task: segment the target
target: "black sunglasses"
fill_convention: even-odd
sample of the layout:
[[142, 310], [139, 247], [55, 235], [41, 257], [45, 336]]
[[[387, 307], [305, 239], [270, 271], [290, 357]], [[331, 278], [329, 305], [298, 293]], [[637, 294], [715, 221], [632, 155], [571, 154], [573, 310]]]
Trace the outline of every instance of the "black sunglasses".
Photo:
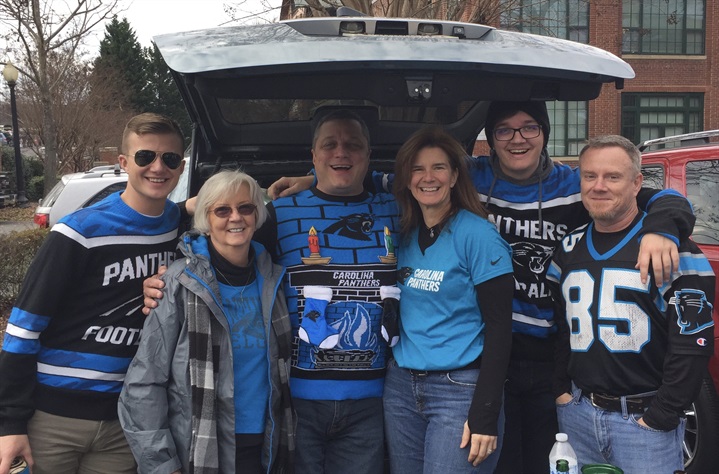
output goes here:
[[[227, 218], [232, 215], [233, 207], [229, 206], [218, 206], [211, 211], [219, 218]], [[257, 206], [253, 204], [249, 203], [248, 204], [244, 204], [234, 207], [240, 215], [246, 216], [251, 215], [256, 211]]]
[[[154, 162], [159, 153], [152, 150], [139, 150], [134, 154], [135, 162], [138, 166], [143, 167], [147, 166]], [[173, 152], [165, 152], [161, 154], [161, 158], [164, 164], [170, 169], [174, 170], [179, 167], [183, 159], [181, 155]]]

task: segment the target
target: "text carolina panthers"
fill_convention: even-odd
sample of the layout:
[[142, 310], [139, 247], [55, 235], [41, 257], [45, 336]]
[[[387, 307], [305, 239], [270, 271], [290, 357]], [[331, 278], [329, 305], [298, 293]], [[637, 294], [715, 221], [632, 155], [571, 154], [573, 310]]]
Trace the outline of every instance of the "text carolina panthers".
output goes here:
[[440, 290], [440, 285], [444, 278], [444, 271], [431, 270], [427, 269], [415, 269], [411, 276], [406, 280], [405, 285], [410, 288], [418, 289], [426, 291], [437, 292]]

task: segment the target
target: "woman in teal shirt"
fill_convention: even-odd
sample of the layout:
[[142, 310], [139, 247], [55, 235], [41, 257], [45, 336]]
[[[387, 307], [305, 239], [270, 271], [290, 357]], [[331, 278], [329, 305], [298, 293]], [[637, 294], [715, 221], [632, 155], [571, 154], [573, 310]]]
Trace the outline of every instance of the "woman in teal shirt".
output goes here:
[[456, 140], [440, 128], [428, 128], [415, 133], [399, 151], [395, 167], [394, 191], [401, 211], [402, 251], [399, 256], [398, 278], [401, 291], [399, 343], [393, 348], [394, 360], [389, 364], [384, 393], [385, 426], [393, 474], [427, 472], [494, 472], [503, 430], [502, 393], [511, 346], [511, 301], [514, 287], [511, 249], [486, 218], [487, 214], [469, 178], [465, 152]]

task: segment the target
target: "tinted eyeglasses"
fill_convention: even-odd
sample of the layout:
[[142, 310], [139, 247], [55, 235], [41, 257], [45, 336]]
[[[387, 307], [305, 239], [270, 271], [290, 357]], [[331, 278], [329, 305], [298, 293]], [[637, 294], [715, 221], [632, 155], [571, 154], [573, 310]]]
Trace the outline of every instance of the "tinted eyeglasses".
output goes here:
[[219, 218], [227, 218], [231, 216], [233, 209], [236, 209], [240, 215], [246, 216], [251, 215], [256, 211], [257, 206], [251, 203], [247, 203], [235, 207], [229, 206], [218, 206], [211, 211]]
[[138, 166], [143, 167], [147, 166], [154, 162], [158, 155], [160, 155], [163, 162], [168, 168], [174, 170], [178, 168], [183, 160], [182, 156], [173, 152], [165, 152], [161, 154], [152, 150], [138, 150], [134, 155], [135, 162]]
[[496, 128], [493, 133], [495, 140], [502, 141], [509, 141], [513, 139], [516, 132], [519, 132], [521, 136], [525, 139], [535, 138], [539, 136], [542, 128], [538, 125], [527, 125], [520, 128]]

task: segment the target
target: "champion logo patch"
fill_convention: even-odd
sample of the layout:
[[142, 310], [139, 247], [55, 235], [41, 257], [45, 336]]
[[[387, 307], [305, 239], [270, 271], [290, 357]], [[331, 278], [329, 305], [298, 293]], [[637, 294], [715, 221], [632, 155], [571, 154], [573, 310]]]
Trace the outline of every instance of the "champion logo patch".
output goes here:
[[696, 341], [696, 342], [698, 345], [703, 347], [707, 345], [707, 339], [703, 338], [698, 338]]

